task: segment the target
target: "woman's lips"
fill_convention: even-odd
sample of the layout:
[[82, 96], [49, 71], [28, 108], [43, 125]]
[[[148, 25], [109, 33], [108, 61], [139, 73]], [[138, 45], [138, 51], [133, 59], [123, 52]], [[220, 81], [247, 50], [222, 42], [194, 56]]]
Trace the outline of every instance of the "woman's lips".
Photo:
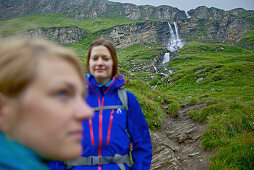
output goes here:
[[77, 131], [73, 131], [69, 132], [69, 137], [70, 135], [73, 139], [74, 138], [78, 140], [82, 140], [83, 137], [82, 130], [75, 130]]
[[94, 71], [99, 72], [103, 72], [105, 70], [103, 69], [97, 69]]

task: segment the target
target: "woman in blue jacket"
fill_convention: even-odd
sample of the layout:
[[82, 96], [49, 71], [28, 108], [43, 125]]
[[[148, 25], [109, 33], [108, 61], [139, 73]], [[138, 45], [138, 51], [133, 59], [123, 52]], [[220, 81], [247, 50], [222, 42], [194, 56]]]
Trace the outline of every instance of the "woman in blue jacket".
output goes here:
[[[128, 109], [117, 108], [117, 106], [121, 106], [122, 104], [118, 94], [118, 90], [125, 85], [125, 81], [122, 75], [119, 75], [118, 70], [118, 64], [116, 52], [111, 42], [101, 38], [94, 41], [90, 46], [87, 61], [87, 68], [88, 72], [87, 76], [89, 93], [88, 92], [87, 100], [88, 104], [96, 110], [93, 118], [83, 122], [84, 130], [84, 138], [82, 142], [83, 148], [83, 152], [81, 156], [78, 160], [67, 162], [67, 168], [80, 169], [103, 170], [116, 170], [121, 169], [144, 170], [148, 170], [150, 167], [152, 156], [152, 151], [149, 130], [146, 121], [136, 97], [132, 93], [127, 91], [128, 105]], [[131, 155], [134, 163], [131, 165], [129, 154], [131, 143], [133, 147], [131, 151]], [[59, 167], [61, 164], [54, 164], [53, 166]]]

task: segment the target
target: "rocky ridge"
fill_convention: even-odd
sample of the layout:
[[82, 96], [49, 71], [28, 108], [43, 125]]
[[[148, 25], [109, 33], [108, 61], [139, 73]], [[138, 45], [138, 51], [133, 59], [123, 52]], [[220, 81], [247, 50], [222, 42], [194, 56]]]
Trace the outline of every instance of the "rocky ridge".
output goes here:
[[40, 37], [55, 41], [61, 44], [66, 45], [70, 45], [78, 42], [87, 34], [84, 30], [77, 27], [60, 27], [58, 28], [54, 27], [52, 28], [39, 28], [30, 30], [25, 33], [25, 36], [30, 37]]
[[186, 18], [185, 12], [176, 8], [168, 6], [161, 6], [157, 7], [151, 6], [139, 6], [132, 4], [127, 3], [123, 4], [109, 1], [105, 0], [29, 0], [25, 1], [13, 0], [0, 0], [0, 20], [6, 19], [33, 14], [58, 13], [63, 13], [67, 16], [77, 19], [91, 19], [99, 17], [112, 16], [122, 16], [131, 19], [135, 20], [140, 19], [154, 19], [174, 21]]

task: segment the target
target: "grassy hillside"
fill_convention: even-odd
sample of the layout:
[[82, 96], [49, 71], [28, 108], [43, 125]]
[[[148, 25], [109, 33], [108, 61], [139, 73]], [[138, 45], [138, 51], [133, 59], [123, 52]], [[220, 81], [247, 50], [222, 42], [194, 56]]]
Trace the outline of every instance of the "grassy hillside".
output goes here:
[[208, 128], [202, 137], [202, 143], [205, 149], [210, 150], [218, 150], [217, 154], [210, 160], [211, 164], [211, 169], [253, 169], [254, 167], [254, 116], [254, 50], [248, 50], [234, 46], [223, 44], [206, 44], [195, 42], [191, 42], [178, 51], [179, 56], [175, 57], [169, 64], [170, 67], [176, 70], [173, 74], [163, 80], [156, 90], [158, 90], [181, 100], [177, 102], [182, 102], [187, 101], [194, 104], [201, 102], [206, 102], [206, 107], [189, 112], [189, 115], [193, 117], [196, 121], [208, 123]]
[[[217, 150], [217, 154], [210, 160], [211, 165], [210, 169], [254, 169], [254, 132], [254, 49], [248, 50], [235, 46], [224, 44], [206, 44], [193, 41], [180, 49], [177, 55], [167, 66], [176, 71], [167, 77], [163, 78], [158, 77], [146, 83], [135, 80], [128, 83], [127, 88], [135, 93], [140, 102], [150, 126], [154, 128], [161, 122], [159, 120], [164, 117], [159, 115], [166, 111], [171, 115], [175, 116], [180, 108], [178, 103], [187, 102], [194, 105], [202, 102], [206, 102], [206, 106], [198, 110], [189, 111], [189, 115], [195, 120], [202, 123], [207, 123], [208, 127], [201, 140], [204, 148], [207, 150]], [[148, 49], [146, 44], [143, 45], [136, 45], [119, 51], [122, 63], [127, 60], [150, 61], [155, 55], [160, 53], [161, 48], [154, 46]], [[149, 84], [155, 81], [158, 86], [156, 90], [152, 90]], [[132, 73], [139, 77], [144, 77], [150, 75], [145, 73]], [[125, 64], [122, 70], [128, 73], [128, 65]], [[168, 104], [167, 110], [161, 108]]]

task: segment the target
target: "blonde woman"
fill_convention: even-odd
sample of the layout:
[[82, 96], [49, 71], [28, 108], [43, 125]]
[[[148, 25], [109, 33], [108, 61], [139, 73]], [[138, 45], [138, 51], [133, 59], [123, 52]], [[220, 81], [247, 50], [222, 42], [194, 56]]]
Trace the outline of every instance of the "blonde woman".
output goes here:
[[67, 49], [45, 40], [36, 40], [16, 38], [8, 38], [0, 40], [0, 144], [0, 169], [19, 169], [34, 170], [47, 169], [44, 161], [48, 159], [66, 160], [70, 160], [79, 156], [82, 151], [82, 147], [80, 143], [83, 137], [82, 132], [82, 120], [92, 117], [93, 111], [83, 99], [86, 94], [85, 85], [83, 78], [83, 68], [77, 56]]

